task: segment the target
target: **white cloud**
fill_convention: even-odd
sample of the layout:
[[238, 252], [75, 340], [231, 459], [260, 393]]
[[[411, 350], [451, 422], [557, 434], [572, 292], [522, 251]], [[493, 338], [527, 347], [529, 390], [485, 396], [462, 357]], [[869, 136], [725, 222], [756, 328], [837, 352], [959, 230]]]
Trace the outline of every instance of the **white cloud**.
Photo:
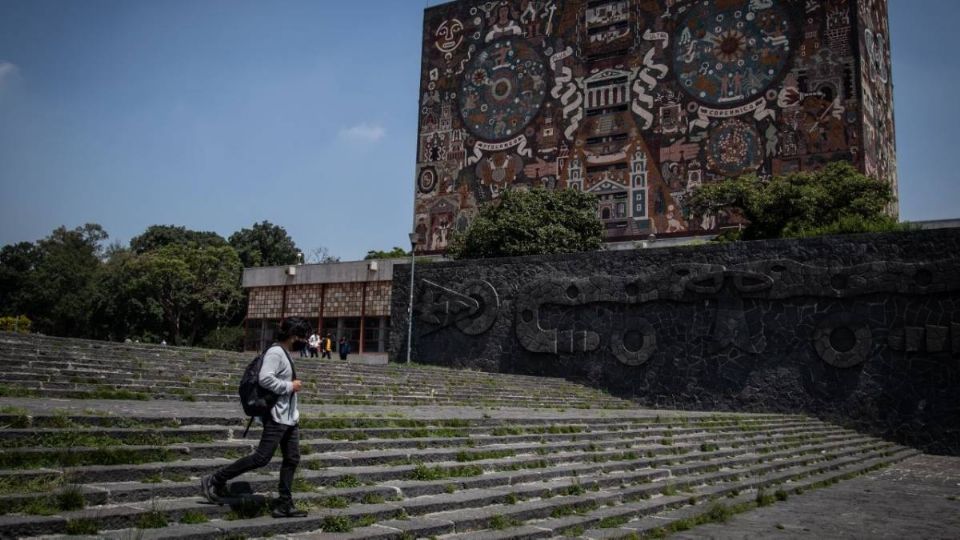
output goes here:
[[372, 143], [378, 141], [386, 136], [386, 129], [378, 125], [372, 125], [365, 122], [343, 129], [342, 128], [339, 134], [342, 139]]
[[9, 81], [13, 80], [17, 75], [20, 69], [14, 64], [7, 61], [0, 61], [0, 89]]

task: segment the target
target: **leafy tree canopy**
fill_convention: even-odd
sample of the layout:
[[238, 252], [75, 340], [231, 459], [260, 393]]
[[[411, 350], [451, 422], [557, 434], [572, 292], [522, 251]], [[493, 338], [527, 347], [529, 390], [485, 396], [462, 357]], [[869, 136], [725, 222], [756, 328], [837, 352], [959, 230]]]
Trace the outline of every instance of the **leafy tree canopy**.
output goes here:
[[229, 244], [236, 250], [243, 267], [272, 266], [294, 264], [298, 262], [300, 251], [284, 228], [266, 221], [254, 224], [250, 229], [245, 228], [229, 236]]
[[597, 200], [595, 196], [571, 189], [551, 190], [539, 188], [527, 191], [507, 190], [502, 193], [498, 204], [489, 205], [481, 209], [480, 213], [463, 234], [455, 234], [448, 251], [449, 255], [455, 258], [482, 258], [579, 252], [599, 249], [602, 238], [602, 225], [597, 216]]
[[394, 246], [391, 251], [369, 250], [364, 259], [367, 260], [376, 259], [399, 258], [408, 257], [410, 256], [410, 252], [398, 246]]
[[115, 289], [110, 302], [102, 306], [110, 315], [109, 319], [123, 318], [127, 323], [126, 335], [159, 336], [173, 344], [196, 343], [211, 331], [233, 319], [241, 308], [243, 296], [238, 282], [241, 266], [236, 252], [229, 246], [206, 247], [193, 245], [189, 246], [172, 244], [139, 256], [121, 257], [112, 262], [116, 265], [112, 273], [104, 275]]
[[35, 244], [28, 242], [21, 242], [16, 244], [6, 245], [0, 250], [0, 315], [17, 315], [25, 312], [27, 305], [24, 289], [28, 275], [34, 269], [40, 258], [40, 254]]
[[130, 242], [130, 248], [138, 255], [170, 245], [223, 246], [228, 243], [220, 235], [214, 232], [189, 230], [182, 226], [166, 225], [151, 225], [144, 233], [133, 238]]
[[750, 222], [738, 235], [743, 240], [811, 236], [836, 233], [896, 230], [904, 228], [884, 211], [895, 198], [889, 185], [861, 174], [848, 162], [835, 162], [818, 171], [794, 173], [762, 182], [753, 175], [700, 186], [688, 200], [688, 207], [696, 214], [715, 213], [719, 211], [736, 212]]
[[101, 264], [102, 242], [109, 237], [99, 224], [86, 224], [71, 231], [62, 226], [54, 230], [51, 235], [37, 243], [37, 258], [34, 267], [27, 275], [24, 285], [24, 301], [28, 307], [28, 315], [34, 314], [35, 328], [42, 332], [66, 336], [84, 336], [89, 330], [89, 309], [93, 294], [94, 278]]

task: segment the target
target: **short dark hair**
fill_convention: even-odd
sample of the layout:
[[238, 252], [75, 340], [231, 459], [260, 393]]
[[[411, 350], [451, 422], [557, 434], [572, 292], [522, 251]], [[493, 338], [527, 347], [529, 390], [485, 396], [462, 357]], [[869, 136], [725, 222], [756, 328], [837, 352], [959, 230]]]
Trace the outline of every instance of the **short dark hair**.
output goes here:
[[303, 338], [307, 338], [312, 332], [312, 327], [308, 321], [299, 317], [291, 317], [283, 320], [279, 327], [276, 337], [276, 341], [285, 341], [293, 336]]

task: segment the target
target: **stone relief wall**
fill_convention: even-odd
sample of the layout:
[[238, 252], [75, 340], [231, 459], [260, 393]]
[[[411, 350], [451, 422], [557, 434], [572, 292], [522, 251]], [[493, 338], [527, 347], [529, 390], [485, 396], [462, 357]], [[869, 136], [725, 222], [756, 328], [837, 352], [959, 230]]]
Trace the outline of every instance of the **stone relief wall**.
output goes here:
[[[960, 228], [937, 231], [778, 241], [431, 264], [417, 268], [413, 354], [420, 362], [505, 372], [564, 377], [601, 387], [646, 405], [688, 409], [803, 412], [852, 423], [860, 428], [932, 451], [960, 454], [960, 249]], [[405, 351], [409, 267], [401, 267], [393, 276], [392, 351]]]
[[707, 234], [739, 222], [736, 215], [692, 215], [684, 201], [696, 186], [750, 173], [763, 177], [816, 169], [836, 160], [847, 160], [866, 173], [896, 185], [892, 92], [886, 0], [462, 0], [429, 7], [424, 13], [414, 223], [419, 236], [418, 250], [444, 252], [454, 230], [464, 230], [483, 206], [497, 200], [504, 188], [575, 188], [596, 194], [606, 241], [658, 236]]

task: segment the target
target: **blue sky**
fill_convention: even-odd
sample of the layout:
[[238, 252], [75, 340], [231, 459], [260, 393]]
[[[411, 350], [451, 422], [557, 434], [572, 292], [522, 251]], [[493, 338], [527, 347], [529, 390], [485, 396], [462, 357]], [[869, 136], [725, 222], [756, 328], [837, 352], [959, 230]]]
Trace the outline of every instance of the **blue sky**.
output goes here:
[[[331, 1], [155, 0], [0, 0], [0, 244], [38, 240], [61, 224], [73, 227], [88, 222], [101, 223], [114, 239], [124, 243], [151, 224], [172, 224], [227, 234], [265, 219], [285, 227], [305, 253], [323, 245], [345, 260], [361, 258], [367, 250], [404, 246], [412, 220], [422, 15], [425, 2], [400, 0]], [[957, 0], [890, 0], [901, 207], [902, 219], [917, 220], [960, 217], [960, 189], [951, 138], [960, 123], [960, 109], [951, 94], [960, 82], [960, 58], [944, 43], [960, 16]]]

